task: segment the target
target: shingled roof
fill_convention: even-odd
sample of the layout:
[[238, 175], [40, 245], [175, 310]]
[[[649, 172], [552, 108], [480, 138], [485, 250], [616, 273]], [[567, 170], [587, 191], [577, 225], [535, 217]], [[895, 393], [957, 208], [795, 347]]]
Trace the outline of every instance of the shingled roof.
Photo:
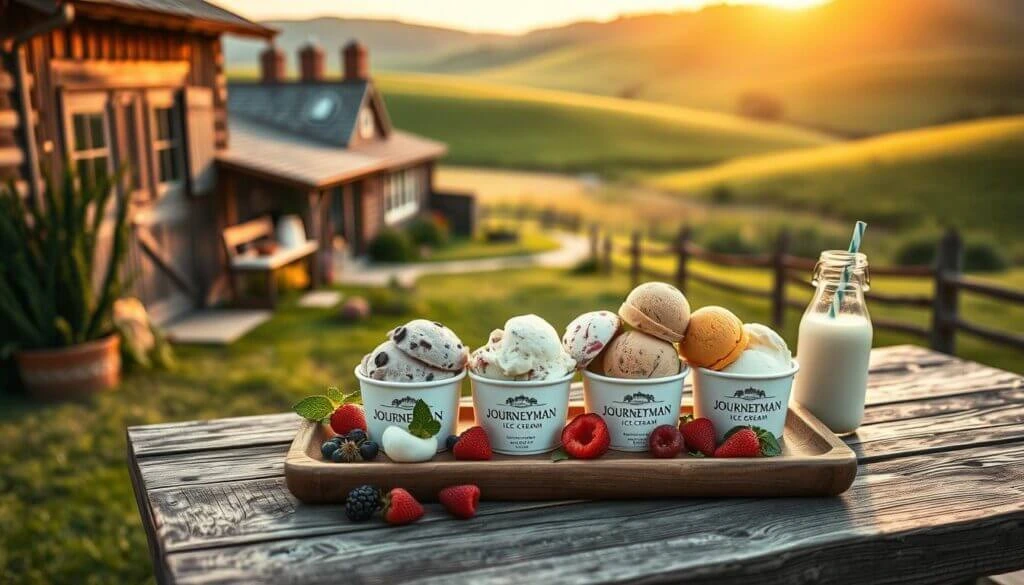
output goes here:
[[173, 28], [191, 28], [268, 38], [275, 35], [276, 31], [247, 19], [239, 15], [204, 0], [13, 0], [39, 10], [53, 12], [62, 4], [72, 4], [79, 14], [113, 19], [128, 18], [135, 20], [144, 15], [158, 16], [161, 20], [150, 24], [160, 24]]

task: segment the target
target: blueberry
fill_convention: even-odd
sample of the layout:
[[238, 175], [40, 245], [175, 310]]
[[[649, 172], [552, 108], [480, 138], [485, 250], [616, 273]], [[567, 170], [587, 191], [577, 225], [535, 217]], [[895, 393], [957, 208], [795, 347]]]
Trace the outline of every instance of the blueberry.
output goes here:
[[456, 435], [450, 435], [446, 438], [445, 445], [448, 450], [452, 450], [460, 438]]
[[343, 442], [346, 438], [342, 435], [335, 435], [328, 440], [330, 441], [339, 444]]
[[338, 463], [344, 462], [345, 453], [343, 449], [339, 448], [332, 453], [330, 458], [333, 462]]
[[375, 459], [379, 450], [378, 446], [374, 441], [365, 440], [359, 447], [359, 451], [360, 455], [364, 461], [371, 461]]
[[360, 443], [368, 438], [366, 434], [362, 429], [353, 429], [346, 435], [346, 439], [356, 443]]
[[334, 453], [339, 447], [338, 443], [337, 443], [332, 440], [326, 442], [322, 444], [321, 451], [322, 454], [325, 459], [330, 459]]

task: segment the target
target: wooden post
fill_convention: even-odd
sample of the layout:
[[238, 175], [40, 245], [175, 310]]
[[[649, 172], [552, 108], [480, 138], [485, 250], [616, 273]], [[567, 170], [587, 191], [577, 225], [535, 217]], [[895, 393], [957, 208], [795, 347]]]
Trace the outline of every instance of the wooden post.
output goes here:
[[613, 267], [613, 242], [611, 232], [605, 234], [603, 245], [603, 260], [602, 271], [607, 274], [611, 274]]
[[772, 317], [773, 326], [777, 329], [783, 328], [785, 319], [786, 305], [786, 260], [790, 239], [789, 231], [784, 229], [779, 233], [773, 257]]
[[636, 286], [639, 282], [641, 277], [641, 266], [642, 256], [641, 240], [642, 236], [641, 231], [639, 229], [632, 231], [630, 250], [630, 275], [632, 286]]
[[599, 225], [595, 223], [590, 226], [589, 242], [590, 244], [590, 256], [593, 261], [597, 263], [599, 256], [599, 247], [600, 243], [599, 238]]
[[675, 247], [677, 255], [677, 262], [675, 276], [676, 287], [681, 290], [685, 291], [687, 283], [687, 266], [688, 256], [687, 245], [691, 236], [691, 228], [687, 225], [683, 225], [677, 234]]
[[949, 229], [939, 242], [936, 255], [932, 326], [930, 343], [932, 348], [943, 353], [954, 354], [955, 347], [956, 322], [958, 318], [958, 286], [954, 283], [948, 282], [946, 278], [958, 276], [962, 272], [963, 262], [963, 244], [959, 233], [954, 229]]

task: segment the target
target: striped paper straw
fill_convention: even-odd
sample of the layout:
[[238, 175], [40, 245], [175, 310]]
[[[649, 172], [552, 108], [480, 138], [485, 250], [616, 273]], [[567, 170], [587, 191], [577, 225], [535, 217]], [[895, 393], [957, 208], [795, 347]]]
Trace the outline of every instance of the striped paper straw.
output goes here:
[[[845, 292], [845, 289], [849, 281], [852, 267], [857, 263], [855, 255], [844, 268], [841, 276], [840, 281], [829, 312], [831, 318], [836, 318], [840, 310]], [[867, 223], [857, 220], [848, 250], [852, 254], [857, 254], [859, 250]]]

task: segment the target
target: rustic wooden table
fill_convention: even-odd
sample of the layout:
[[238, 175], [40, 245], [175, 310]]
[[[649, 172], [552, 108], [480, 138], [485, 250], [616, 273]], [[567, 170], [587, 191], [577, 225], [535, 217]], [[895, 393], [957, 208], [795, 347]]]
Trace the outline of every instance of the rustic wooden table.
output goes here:
[[1024, 377], [912, 346], [898, 346], [873, 351], [867, 417], [858, 433], [845, 439], [859, 457], [859, 474], [851, 490], [836, 498], [661, 500], [617, 502], [484, 502], [474, 521], [452, 520], [434, 503], [419, 523], [396, 529], [378, 522], [348, 523], [341, 506], [300, 505], [287, 491], [282, 474], [284, 455], [298, 425], [297, 416], [286, 414], [134, 427], [127, 430], [129, 465], [158, 583], [366, 583], [549, 582], [599, 583], [614, 582], [792, 583], [799, 582], [859, 583], [898, 582], [947, 583], [1024, 568]]

